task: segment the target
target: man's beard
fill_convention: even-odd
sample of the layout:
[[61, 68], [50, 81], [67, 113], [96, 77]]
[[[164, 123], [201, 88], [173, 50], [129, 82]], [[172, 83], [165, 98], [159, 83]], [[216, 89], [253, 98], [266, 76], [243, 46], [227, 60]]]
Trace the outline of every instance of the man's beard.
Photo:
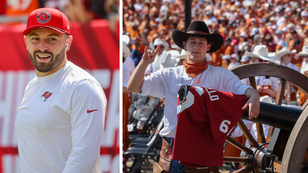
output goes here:
[[[55, 56], [54, 55], [53, 53], [46, 51], [45, 52], [37, 51], [34, 52], [33, 55], [28, 51], [29, 56], [32, 63], [39, 72], [44, 72], [42, 73], [48, 72], [54, 69], [60, 65], [63, 61], [65, 57], [65, 48], [63, 48], [60, 53]], [[37, 61], [36, 56], [37, 53], [43, 53], [48, 54], [52, 57], [50, 57], [50, 61], [47, 63], [42, 63]]]

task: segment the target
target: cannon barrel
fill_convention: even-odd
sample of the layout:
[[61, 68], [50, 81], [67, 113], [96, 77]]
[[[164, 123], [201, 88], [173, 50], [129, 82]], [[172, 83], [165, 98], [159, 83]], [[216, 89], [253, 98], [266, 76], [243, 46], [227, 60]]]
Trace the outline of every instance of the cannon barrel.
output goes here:
[[[251, 121], [255, 122], [269, 125], [283, 129], [291, 132], [297, 120], [301, 114], [303, 110], [289, 107], [276, 105], [262, 102], [260, 102], [260, 112], [258, 117], [251, 120]], [[244, 119], [249, 120], [248, 114], [249, 110], [249, 108], [247, 108], [244, 113], [242, 117]]]

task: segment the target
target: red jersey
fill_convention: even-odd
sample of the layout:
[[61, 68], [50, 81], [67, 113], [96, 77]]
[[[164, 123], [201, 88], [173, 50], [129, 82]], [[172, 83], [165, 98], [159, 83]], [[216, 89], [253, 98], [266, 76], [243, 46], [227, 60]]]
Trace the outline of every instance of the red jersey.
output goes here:
[[178, 96], [177, 121], [177, 126], [175, 136], [174, 147], [172, 157], [172, 159], [179, 160], [181, 164], [193, 167], [222, 166], [223, 164], [223, 146], [227, 135], [240, 118], [244, 112], [241, 108], [243, 107], [247, 100], [245, 95], [237, 95], [230, 92], [224, 92], [208, 88], [196, 87], [190, 87], [185, 99], [180, 103]]

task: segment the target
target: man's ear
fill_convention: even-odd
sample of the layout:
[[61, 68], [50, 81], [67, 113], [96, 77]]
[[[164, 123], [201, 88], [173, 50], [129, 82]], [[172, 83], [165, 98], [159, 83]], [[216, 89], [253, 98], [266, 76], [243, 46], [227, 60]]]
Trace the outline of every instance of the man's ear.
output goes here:
[[186, 51], [186, 43], [187, 42], [183, 41], [183, 46]]
[[207, 51], [209, 51], [212, 45], [213, 44], [208, 44], [208, 48]]
[[26, 35], [24, 35], [24, 42], [26, 46], [27, 51], [28, 49], [28, 45]]
[[73, 40], [73, 36], [71, 35], [69, 35], [66, 42], [66, 50], [67, 52], [70, 48]]

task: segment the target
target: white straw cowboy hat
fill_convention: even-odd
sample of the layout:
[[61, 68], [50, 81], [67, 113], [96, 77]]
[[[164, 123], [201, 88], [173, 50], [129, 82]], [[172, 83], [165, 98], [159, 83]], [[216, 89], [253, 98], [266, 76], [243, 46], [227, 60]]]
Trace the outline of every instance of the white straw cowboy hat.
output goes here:
[[249, 60], [249, 56], [245, 55], [244, 54], [241, 58], [240, 62], [247, 62]]
[[129, 36], [127, 35], [123, 35], [122, 38], [123, 45], [125, 45], [129, 44], [130, 40]]
[[299, 56], [306, 56], [304, 55], [308, 56], [308, 46], [303, 46], [302, 51], [297, 54]]
[[289, 51], [291, 50], [287, 49], [289, 48], [283, 47], [274, 58], [273, 60], [278, 63], [278, 61], [280, 65], [281, 59], [283, 56], [288, 54], [292, 54], [296, 53], [296, 50]]
[[156, 38], [154, 41], [153, 45], [151, 45], [151, 47], [154, 51], [154, 46], [156, 46], [160, 45], [164, 46], [164, 50], [167, 50], [169, 48], [169, 44], [161, 39], [160, 38]]
[[238, 62], [239, 58], [238, 54], [235, 53], [231, 55], [231, 58], [235, 58]]
[[273, 62], [273, 60], [274, 56], [270, 56], [272, 55], [268, 52], [268, 48], [264, 45], [256, 45], [254, 48], [253, 52], [247, 52], [246, 55], [250, 57], [260, 58], [261, 59], [267, 61]]
[[223, 37], [219, 34], [210, 34], [209, 30], [205, 22], [201, 21], [193, 21], [188, 27], [186, 32], [184, 32], [177, 30], [172, 33], [172, 39], [174, 40], [175, 44], [179, 46], [180, 48], [184, 49], [183, 42], [184, 41], [186, 41], [188, 37], [193, 36], [202, 37], [206, 39], [207, 39], [208, 42], [213, 42], [209, 51], [206, 51], [209, 53], [217, 51], [222, 46], [223, 42]]
[[183, 59], [186, 59], [187, 57], [187, 52], [183, 49], [182, 48], [180, 55], [175, 58]]
[[231, 57], [228, 53], [227, 55], [223, 55], [222, 58], [223, 59], [227, 60], [225, 59], [231, 59]]
[[175, 57], [179, 56], [179, 51], [175, 50], [171, 50], [167, 51], [167, 52], [163, 54], [161, 61], [161, 66], [162, 68], [175, 67], [175, 66], [177, 62], [175, 58]]
[[123, 54], [124, 58], [126, 58], [131, 56], [131, 54], [130, 49], [125, 45], [123, 45], [123, 52], [124, 56]]
[[207, 52], [205, 58], [206, 56], [206, 61], [212, 61], [212, 58], [210, 54], [208, 53]]

